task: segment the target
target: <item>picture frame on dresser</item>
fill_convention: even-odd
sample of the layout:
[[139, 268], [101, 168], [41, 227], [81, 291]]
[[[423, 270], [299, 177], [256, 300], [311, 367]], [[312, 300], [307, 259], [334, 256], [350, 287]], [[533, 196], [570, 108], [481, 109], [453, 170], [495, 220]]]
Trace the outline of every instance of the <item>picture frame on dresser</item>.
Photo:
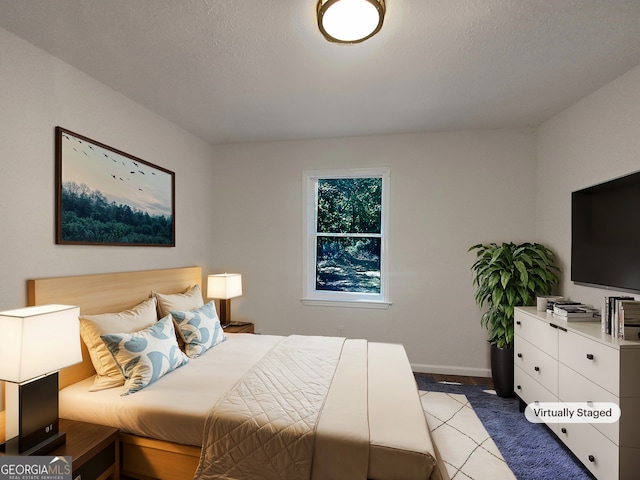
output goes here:
[[152, 246], [175, 247], [175, 173], [97, 141], [58, 126], [55, 130], [56, 244], [132, 246]]

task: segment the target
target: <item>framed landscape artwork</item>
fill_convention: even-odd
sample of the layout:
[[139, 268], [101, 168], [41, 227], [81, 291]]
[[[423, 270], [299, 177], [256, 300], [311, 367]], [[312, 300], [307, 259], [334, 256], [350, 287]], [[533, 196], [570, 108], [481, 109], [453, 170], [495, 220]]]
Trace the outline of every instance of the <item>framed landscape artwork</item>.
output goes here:
[[175, 247], [175, 173], [63, 128], [56, 126], [56, 244], [79, 244]]

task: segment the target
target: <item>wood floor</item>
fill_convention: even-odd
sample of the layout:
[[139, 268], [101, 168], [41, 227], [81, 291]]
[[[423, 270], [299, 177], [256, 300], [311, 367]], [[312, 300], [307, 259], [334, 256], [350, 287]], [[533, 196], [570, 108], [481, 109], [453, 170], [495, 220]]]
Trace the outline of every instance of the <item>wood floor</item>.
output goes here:
[[422, 373], [418, 373], [418, 375], [430, 377], [436, 381], [439, 382], [445, 381], [450, 382], [457, 382], [463, 384], [480, 385], [485, 386], [488, 388], [493, 389], [493, 385], [491, 377], [480, 377], [466, 376], [450, 375], [438, 374]]

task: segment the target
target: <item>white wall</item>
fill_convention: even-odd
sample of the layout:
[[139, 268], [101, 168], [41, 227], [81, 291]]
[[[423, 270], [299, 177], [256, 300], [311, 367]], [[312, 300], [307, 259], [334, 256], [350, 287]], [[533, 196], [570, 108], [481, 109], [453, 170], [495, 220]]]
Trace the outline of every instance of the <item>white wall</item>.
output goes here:
[[561, 293], [573, 299], [598, 306], [602, 304], [604, 295], [613, 295], [611, 291], [590, 287], [575, 285], [570, 281], [571, 231], [571, 191], [587, 187], [640, 169], [640, 65], [603, 87], [545, 123], [537, 131], [536, 233], [538, 241], [546, 243], [556, 251], [562, 261], [564, 273]]
[[[535, 192], [535, 165], [533, 135], [524, 129], [468, 132], [421, 134], [250, 144], [215, 147], [215, 156], [218, 173], [214, 181], [218, 201], [210, 211], [218, 226], [216, 236], [216, 263], [229, 270], [243, 273], [245, 295], [232, 301], [233, 318], [256, 321], [256, 328], [263, 333], [337, 335], [403, 343], [415, 368], [422, 371], [486, 375], [489, 367], [486, 334], [479, 326], [480, 312], [474, 304], [470, 268], [475, 256], [466, 250], [475, 243], [494, 241], [530, 241], [534, 240]], [[341, 167], [389, 166], [391, 170], [390, 201], [390, 261], [392, 306], [387, 310], [302, 306], [302, 176], [304, 170]]]
[[[205, 273], [228, 270], [245, 274], [244, 296], [232, 301], [233, 318], [253, 320], [261, 333], [300, 333], [334, 335], [341, 330], [346, 336], [405, 343], [411, 362], [419, 370], [488, 375], [488, 348], [485, 332], [479, 326], [480, 313], [473, 302], [470, 268], [474, 256], [466, 251], [471, 244], [493, 241], [526, 241], [534, 238], [535, 196], [535, 152], [532, 132], [519, 130], [436, 133], [212, 147], [100, 83], [7, 32], [0, 30], [0, 191], [2, 213], [0, 310], [26, 305], [26, 279], [33, 278], [202, 264]], [[302, 291], [302, 170], [307, 169], [372, 166], [391, 166], [391, 289], [393, 305], [387, 310], [303, 306], [300, 302]], [[177, 247], [106, 247], [56, 245], [54, 241], [54, 128], [59, 125], [176, 172]]]
[[[7, 31], [0, 29], [0, 183], [0, 249], [0, 310], [26, 306], [26, 280], [30, 278], [199, 265], [211, 270], [211, 253], [214, 243], [212, 222], [202, 214], [212, 202], [213, 192], [209, 187], [213, 170], [211, 146], [75, 69], [27, 43]], [[115, 247], [55, 245], [54, 144], [54, 126], [61, 126], [175, 172], [176, 176], [176, 247]]]

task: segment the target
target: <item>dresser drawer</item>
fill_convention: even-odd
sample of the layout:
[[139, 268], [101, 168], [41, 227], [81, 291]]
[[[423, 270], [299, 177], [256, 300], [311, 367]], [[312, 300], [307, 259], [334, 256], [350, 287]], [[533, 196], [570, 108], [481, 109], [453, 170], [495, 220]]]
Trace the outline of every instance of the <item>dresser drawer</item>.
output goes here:
[[560, 332], [559, 339], [559, 360], [563, 363], [615, 395], [619, 395], [619, 374], [620, 370], [618, 350], [609, 347], [572, 332]]
[[521, 337], [516, 334], [514, 346], [514, 363], [535, 380], [542, 385], [554, 395], [558, 395], [558, 361], [547, 354]]
[[543, 351], [553, 358], [558, 358], [558, 332], [557, 328], [553, 328], [549, 323], [520, 311], [516, 310], [514, 316], [514, 334], [518, 335], [532, 344], [537, 346]]
[[571, 450], [576, 456], [593, 474], [597, 478], [601, 480], [618, 479], [618, 474], [619, 454], [618, 447], [590, 424], [582, 423], [572, 423], [570, 424], [560, 424], [559, 429], [558, 436]]
[[[619, 398], [566, 366], [560, 363], [559, 372], [559, 400], [563, 402], [609, 402], [620, 406]], [[592, 426], [602, 433], [614, 443], [619, 445], [619, 429], [620, 421], [613, 423], [594, 423]]]
[[[527, 404], [538, 402], [558, 402], [558, 397], [550, 392], [526, 373], [519, 367], [516, 366], [514, 368], [514, 388], [515, 392], [521, 400]], [[549, 424], [548, 427], [557, 434], [557, 424]]]

